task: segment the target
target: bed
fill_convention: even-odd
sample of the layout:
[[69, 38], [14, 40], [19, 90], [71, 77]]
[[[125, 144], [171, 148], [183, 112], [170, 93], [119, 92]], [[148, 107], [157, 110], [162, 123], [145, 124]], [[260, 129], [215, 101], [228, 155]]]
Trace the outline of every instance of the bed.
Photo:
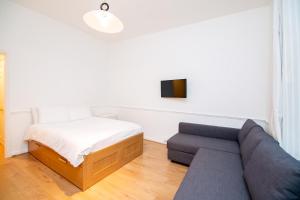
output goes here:
[[40, 121], [32, 125], [27, 132], [25, 139], [28, 143], [29, 151], [34, 157], [84, 191], [105, 177], [137, 157], [143, 153], [143, 135], [141, 127], [134, 123], [106, 118], [94, 117], [87, 115], [75, 119], [71, 119], [69, 114], [61, 118], [57, 115], [53, 115], [52, 119], [48, 117], [43, 116], [44, 111], [40, 110], [39, 115]]

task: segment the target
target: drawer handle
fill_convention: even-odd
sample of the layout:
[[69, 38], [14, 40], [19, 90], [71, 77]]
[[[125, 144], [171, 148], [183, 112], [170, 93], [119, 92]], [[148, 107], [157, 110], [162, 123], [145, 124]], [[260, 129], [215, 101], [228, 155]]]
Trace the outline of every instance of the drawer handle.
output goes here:
[[65, 164], [67, 164], [67, 161], [65, 159], [59, 158], [58, 159], [59, 161]]

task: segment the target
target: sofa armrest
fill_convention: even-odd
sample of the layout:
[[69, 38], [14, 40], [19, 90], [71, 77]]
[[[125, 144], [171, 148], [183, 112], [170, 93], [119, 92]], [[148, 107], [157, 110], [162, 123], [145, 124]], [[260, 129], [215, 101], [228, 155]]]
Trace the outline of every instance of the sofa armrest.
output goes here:
[[179, 124], [179, 132], [184, 134], [188, 134], [201, 136], [215, 138], [228, 140], [237, 141], [238, 139], [238, 134], [240, 130], [240, 129], [231, 128], [215, 126], [207, 125], [197, 124], [181, 122]]

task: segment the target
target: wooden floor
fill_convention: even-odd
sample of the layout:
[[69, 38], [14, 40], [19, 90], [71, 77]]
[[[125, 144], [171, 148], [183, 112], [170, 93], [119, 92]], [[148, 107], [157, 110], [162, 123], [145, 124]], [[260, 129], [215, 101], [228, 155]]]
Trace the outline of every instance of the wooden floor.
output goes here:
[[66, 199], [79, 200], [104, 200], [108, 199], [113, 200], [124, 200], [128, 199], [139, 200], [165, 200], [172, 199], [180, 184], [187, 170], [187, 167], [167, 161], [167, 156], [166, 145], [145, 141], [144, 144], [144, 151], [143, 155], [137, 158], [114, 173], [110, 175], [83, 193], [77, 188], [63, 178], [52, 171], [28, 154], [25, 154], [8, 159], [0, 165], [0, 200], [19, 200], [23, 199], [28, 200], [34, 199], [35, 200], [62, 200]]

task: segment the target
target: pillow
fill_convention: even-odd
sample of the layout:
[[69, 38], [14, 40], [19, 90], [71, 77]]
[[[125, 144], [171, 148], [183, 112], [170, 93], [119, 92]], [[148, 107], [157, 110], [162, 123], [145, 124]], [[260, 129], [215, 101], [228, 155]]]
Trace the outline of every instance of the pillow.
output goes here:
[[238, 135], [238, 139], [240, 146], [244, 140], [249, 133], [253, 127], [261, 127], [253, 121], [254, 120], [248, 119], [244, 124], [240, 131]]
[[300, 199], [300, 162], [292, 157], [287, 153], [278, 145], [272, 142], [262, 141], [257, 147], [254, 151], [252, 156], [247, 165], [244, 171], [244, 177], [248, 187], [252, 199], [263, 200], [285, 200]]
[[68, 109], [65, 107], [40, 107], [42, 108], [38, 108], [38, 119], [39, 123], [46, 123], [63, 122], [68, 121], [70, 120], [69, 113]]
[[268, 140], [268, 141], [276, 143], [272, 136], [271, 136], [264, 131], [262, 127], [258, 126], [254, 127], [253, 127], [249, 133], [247, 135], [243, 142], [240, 146], [241, 153], [243, 164], [244, 168], [245, 167], [257, 145], [264, 140]]
[[86, 107], [83, 106], [79, 107], [72, 107], [69, 109], [70, 115], [70, 119], [73, 120], [77, 120], [84, 119], [92, 117], [91, 111], [89, 107]]

